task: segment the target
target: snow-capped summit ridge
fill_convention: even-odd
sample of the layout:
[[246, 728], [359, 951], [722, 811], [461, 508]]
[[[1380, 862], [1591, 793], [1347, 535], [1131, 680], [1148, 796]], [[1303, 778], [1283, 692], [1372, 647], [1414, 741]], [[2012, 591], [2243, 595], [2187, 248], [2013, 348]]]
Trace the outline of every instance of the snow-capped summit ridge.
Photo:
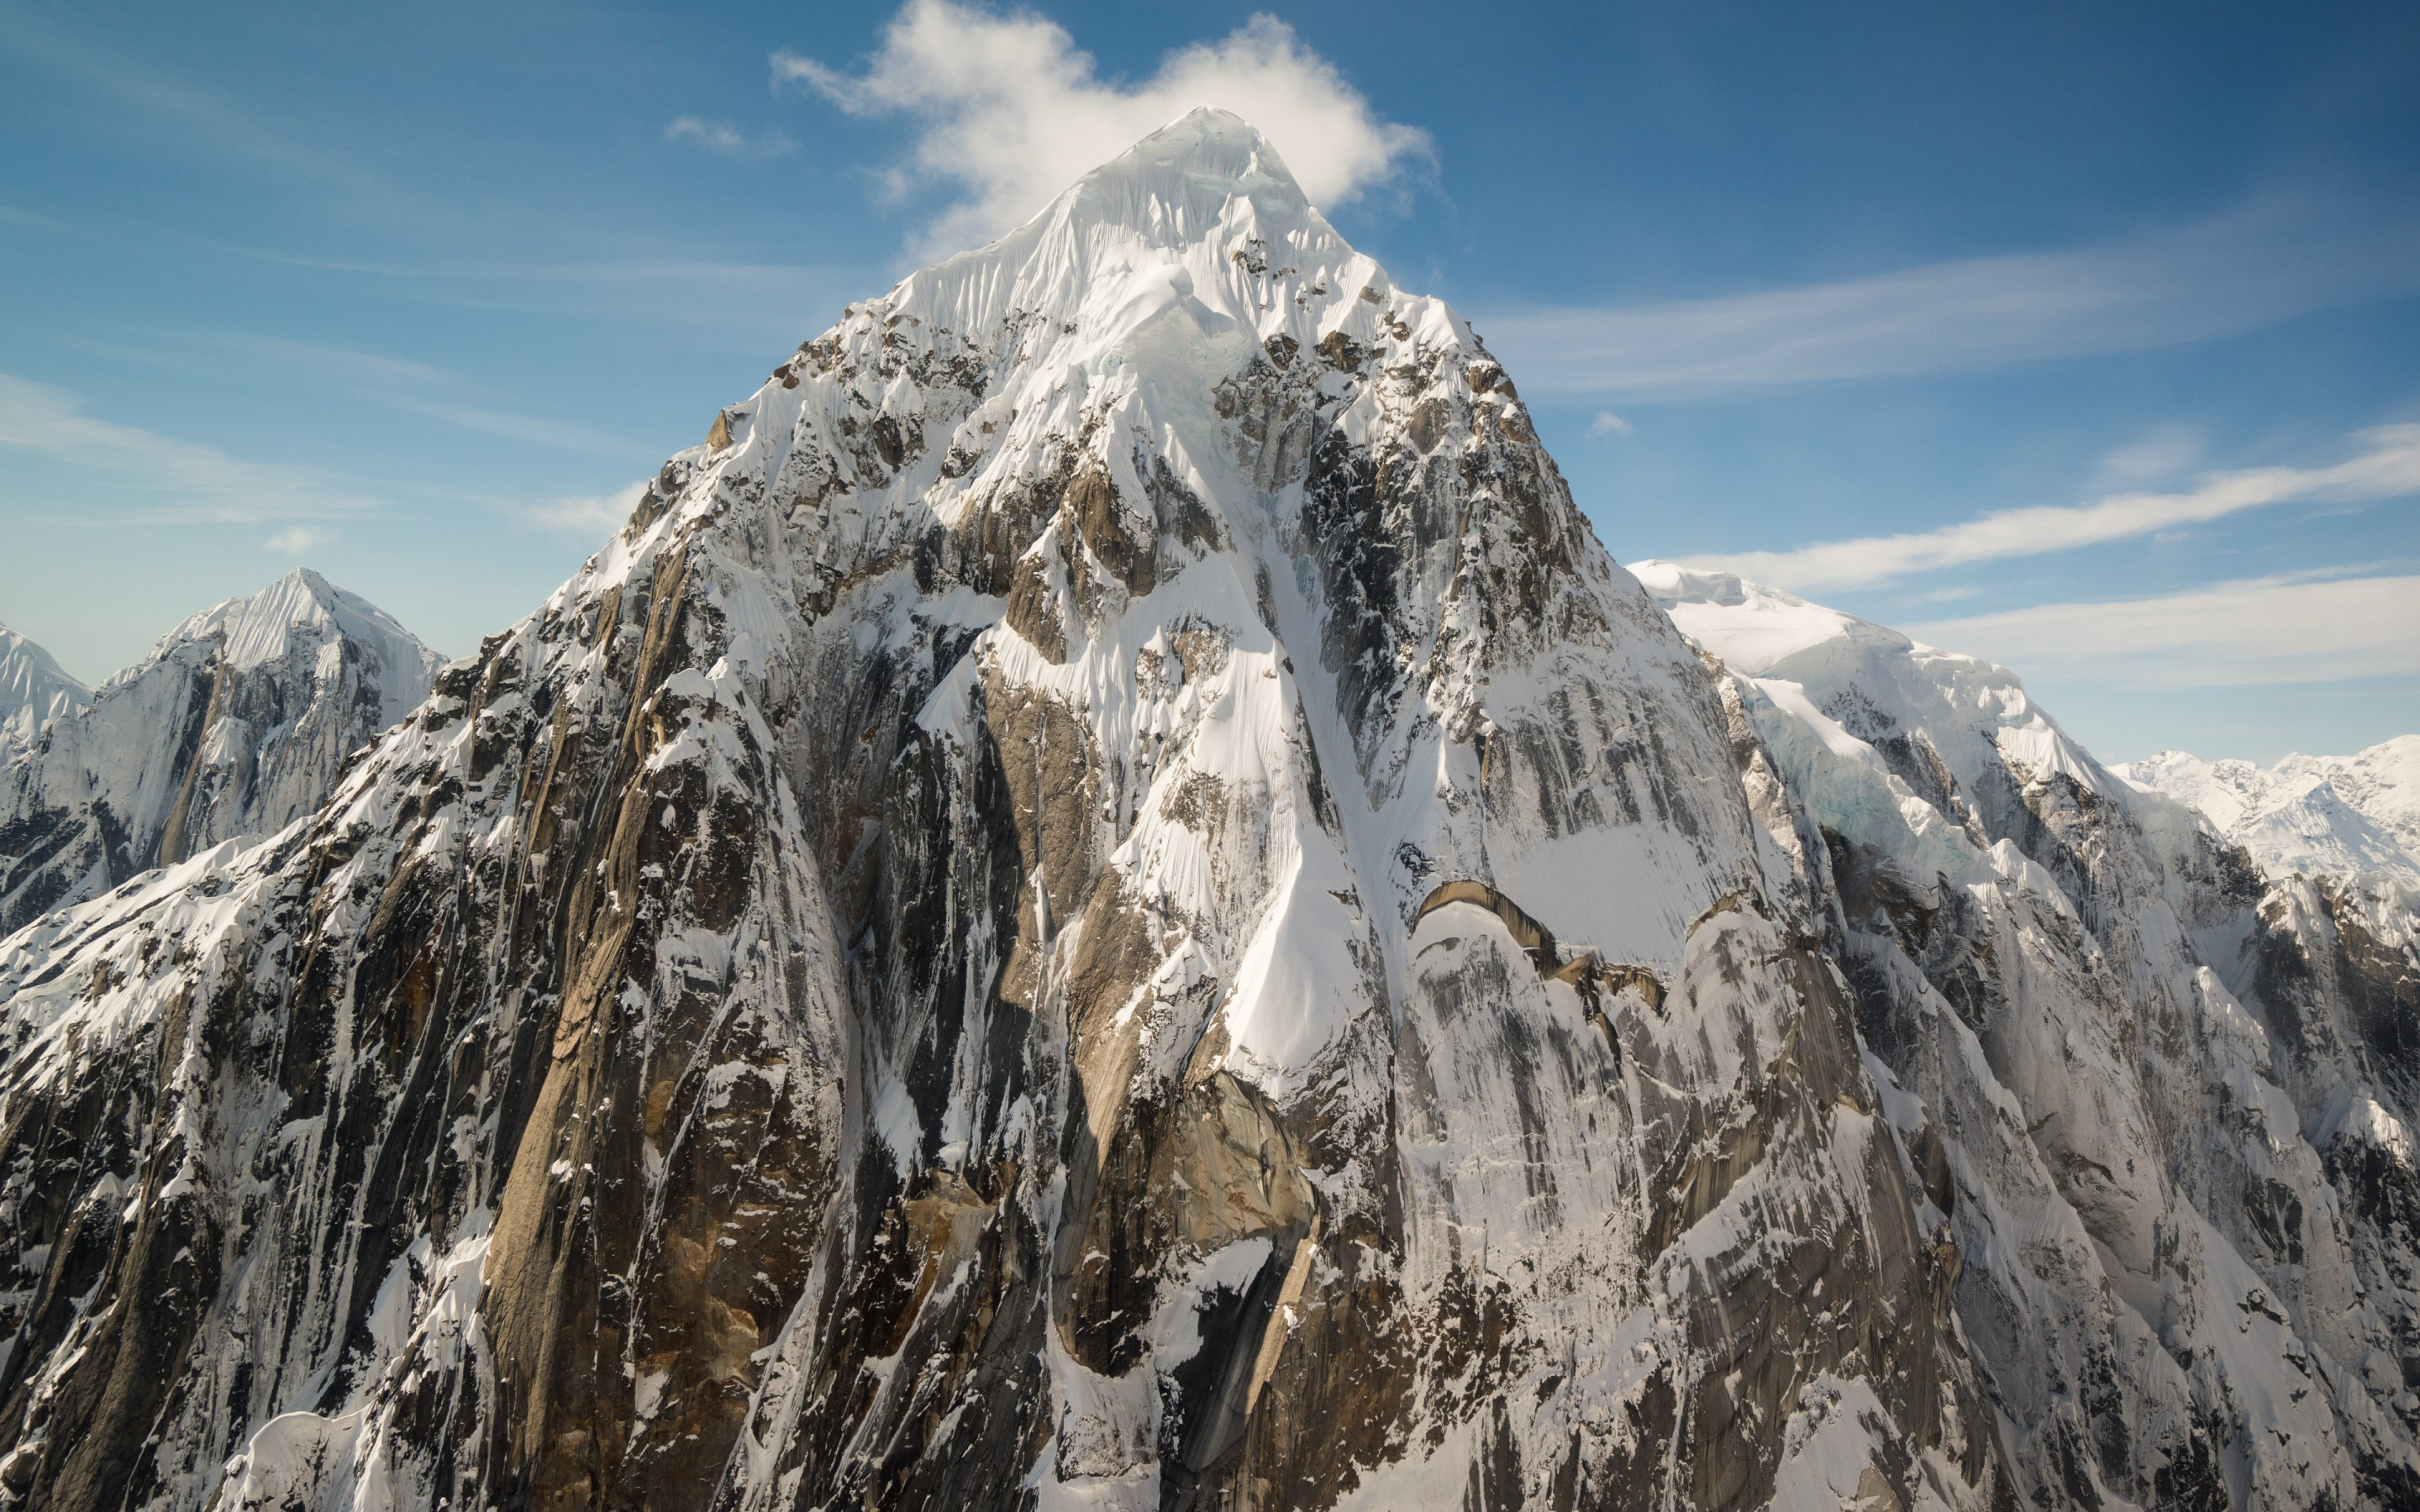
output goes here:
[[[193, 615], [163, 636], [152, 653], [153, 659], [178, 645], [217, 639], [226, 667], [247, 671], [287, 655], [297, 629], [318, 641], [336, 634], [378, 654], [382, 674], [380, 685], [385, 718], [397, 717], [425, 693], [428, 675], [441, 659], [389, 613], [359, 595], [339, 588], [311, 567], [295, 567], [254, 595], [226, 599]], [[114, 676], [112, 684], [137, 673], [148, 659]]]
[[[1023, 402], [1005, 401], [983, 420], [1001, 424], [1015, 407], [1020, 430], [1038, 435], [1033, 400], [1068, 392], [1098, 400], [1103, 386], [1156, 377], [1168, 404], [1200, 410], [1210, 385], [1243, 367], [1256, 347], [1280, 335], [1306, 348], [1336, 334], [1367, 347], [1395, 322], [1461, 340], [1469, 329], [1435, 300], [1395, 301], [1384, 270], [1351, 247], [1311, 205], [1265, 138], [1235, 116], [1205, 107], [1179, 118], [1079, 180], [1028, 223], [993, 242], [909, 274], [882, 298], [850, 306], [838, 326], [806, 348], [844, 349], [867, 337], [939, 352], [1004, 334], [1015, 346], [984, 355], [1013, 360]], [[789, 373], [785, 367], [734, 419], [758, 420]], [[1065, 418], [1051, 405], [1045, 424]]]

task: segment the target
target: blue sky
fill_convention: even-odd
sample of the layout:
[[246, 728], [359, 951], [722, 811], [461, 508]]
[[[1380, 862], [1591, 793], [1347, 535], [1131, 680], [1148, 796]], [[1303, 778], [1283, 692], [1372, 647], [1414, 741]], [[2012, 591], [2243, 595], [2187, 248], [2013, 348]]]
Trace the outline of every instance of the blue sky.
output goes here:
[[2019, 669], [2040, 700], [2103, 757], [2346, 751], [2420, 726], [2420, 12], [2408, 6], [1683, 6], [1477, 11], [1467, 7], [1049, 6], [1022, 12], [753, 6], [133, 7], [16, 3], [0, 31], [0, 618], [98, 681], [191, 610], [308, 561], [456, 655], [535, 605], [605, 534], [614, 501], [798, 343], [921, 257], [1031, 208], [1132, 120], [1193, 89], [1228, 92], [1329, 195], [1333, 221], [1405, 285], [1451, 299], [1506, 359], [1584, 506], [1617, 556], [1707, 559]]

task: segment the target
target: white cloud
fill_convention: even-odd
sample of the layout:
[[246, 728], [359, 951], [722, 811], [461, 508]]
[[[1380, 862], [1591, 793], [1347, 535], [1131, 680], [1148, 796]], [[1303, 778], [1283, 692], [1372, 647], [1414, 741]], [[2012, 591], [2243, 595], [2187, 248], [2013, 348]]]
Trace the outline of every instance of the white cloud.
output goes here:
[[687, 144], [729, 156], [747, 158], [778, 156], [795, 149], [795, 143], [778, 131], [768, 131], [763, 137], [752, 138], [730, 123], [684, 115], [670, 122], [663, 132], [667, 141]]
[[1690, 398], [1802, 383], [1968, 370], [2013, 362], [2172, 346], [2261, 329], [2295, 316], [2420, 290], [2420, 216], [2278, 200], [2254, 203], [2195, 224], [2102, 246], [1951, 261], [1838, 282], [1626, 306], [1510, 309], [1481, 314], [1476, 322], [1528, 393]]
[[1331, 207], [1391, 177], [1404, 163], [1431, 154], [1426, 132], [1380, 119], [1329, 62], [1302, 46], [1293, 30], [1273, 17], [1259, 14], [1219, 42], [1192, 44], [1165, 54], [1155, 75], [1130, 85], [1097, 78], [1094, 62], [1060, 25], [1032, 12], [1001, 13], [947, 0], [908, 0], [891, 23], [863, 74], [847, 74], [784, 51], [772, 59], [776, 81], [803, 82], [853, 115], [908, 115], [920, 123], [913, 164], [897, 187], [923, 180], [955, 184], [965, 196], [924, 231], [919, 250], [944, 253], [985, 242], [1032, 216], [1076, 179], [1152, 131], [1201, 105], [1218, 106], [1249, 120], [1269, 138], [1313, 202]]
[[0, 449], [28, 452], [73, 463], [102, 488], [130, 492], [155, 501], [136, 513], [162, 519], [250, 521], [297, 517], [323, 517], [375, 507], [377, 502], [317, 470], [294, 465], [243, 461], [210, 448], [84, 413], [78, 395], [0, 373]]
[[1588, 434], [1593, 438], [1612, 434], [1627, 436], [1633, 433], [1633, 427], [1630, 422], [1620, 416], [1609, 411], [1600, 411], [1591, 421], [1588, 428]]
[[564, 496], [523, 510], [523, 517], [531, 525], [592, 539], [599, 539], [621, 528], [634, 511], [648, 484], [643, 479], [606, 496]]
[[[605, 435], [582, 427], [515, 413], [490, 402], [488, 395], [446, 370], [424, 363], [330, 346], [243, 332], [201, 332], [185, 338], [194, 344], [248, 360], [283, 374], [304, 374], [339, 385], [371, 402], [472, 430], [528, 443], [600, 455], [644, 454], [652, 449], [629, 439]], [[118, 354], [133, 359], [206, 371], [223, 370], [224, 358], [213, 358], [208, 366], [163, 356], [174, 344], [156, 339], [143, 349]]]
[[266, 544], [270, 549], [287, 554], [305, 555], [333, 542], [336, 532], [306, 525], [295, 525], [279, 532], [270, 537]]
[[1687, 565], [1718, 569], [1792, 590], [1863, 586], [1947, 566], [2054, 552], [2203, 523], [2245, 510], [2288, 502], [2360, 502], [2420, 493], [2420, 424], [2405, 424], [2358, 433], [2367, 449], [2349, 461], [2323, 468], [2270, 467], [2205, 473], [2191, 489], [2170, 493], [2121, 492], [2083, 506], [2041, 506], [2004, 511], [1928, 532], [1817, 544], [1792, 550], [1688, 559]]
[[2288, 576], [2229, 582], [2180, 594], [2117, 602], [2057, 604], [1906, 627], [1918, 640], [2021, 668], [2031, 680], [2063, 678], [2136, 687], [2320, 682], [2370, 676], [2420, 674], [2420, 576], [2373, 576], [2314, 581]]
[[2133, 441], [2112, 451], [2103, 458], [2100, 468], [2101, 475], [2108, 480], [2137, 483], [2172, 476], [2194, 465], [2202, 455], [2203, 441], [2198, 432], [2181, 424], [2155, 427]]

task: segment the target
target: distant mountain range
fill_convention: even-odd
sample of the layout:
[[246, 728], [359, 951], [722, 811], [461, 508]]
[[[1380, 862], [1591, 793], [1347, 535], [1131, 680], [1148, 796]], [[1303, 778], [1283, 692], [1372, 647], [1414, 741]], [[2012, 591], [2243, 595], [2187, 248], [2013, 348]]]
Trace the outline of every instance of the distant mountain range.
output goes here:
[[2242, 845], [2272, 875], [2386, 872], [2410, 887], [2420, 887], [2420, 735], [2406, 733], [2348, 757], [2288, 755], [2268, 769], [2242, 760], [2209, 761], [2180, 751], [2168, 751], [2112, 769], [2133, 783], [2166, 794], [2206, 814], [2222, 834]]

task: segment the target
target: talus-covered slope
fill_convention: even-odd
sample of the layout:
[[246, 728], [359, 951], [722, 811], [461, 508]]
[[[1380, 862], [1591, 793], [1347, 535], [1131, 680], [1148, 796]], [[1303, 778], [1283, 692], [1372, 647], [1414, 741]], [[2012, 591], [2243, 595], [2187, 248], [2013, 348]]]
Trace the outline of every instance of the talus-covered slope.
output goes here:
[[1338, 238], [1249, 126], [1201, 111], [1087, 177], [1029, 226], [855, 307], [664, 469], [626, 530], [537, 612], [452, 668], [310, 820], [262, 847], [211, 851], [6, 946], [0, 1249], [25, 1255], [0, 1383], [0, 1491], [43, 1507], [1558, 1507], [2005, 1504], [2009, 1480], [1951, 1299], [1958, 1247], [1924, 1212], [1819, 927], [1816, 841], [1697, 656], [1586, 528], [1501, 368], [1444, 304], [1405, 295]]
[[1643, 562], [1635, 570], [1683, 630], [1726, 666], [1730, 691], [1823, 835], [1838, 913], [1827, 934], [1848, 972], [1889, 1117], [1925, 1171], [1926, 1222], [1945, 1216], [1960, 1248], [1956, 1306], [1998, 1412], [2023, 1499], [2035, 1505], [2241, 1508], [2404, 1506], [2420, 1498], [2412, 1180], [2420, 982], [2413, 896], [2390, 879], [2266, 879], [2250, 857], [2178, 803], [2120, 779], [2066, 736], [2009, 671], [1727, 575]]
[[154, 866], [178, 861], [227, 840], [274, 831], [319, 807], [346, 759], [426, 697], [439, 658], [382, 611], [306, 569], [296, 569], [249, 599], [230, 599], [192, 617], [164, 637], [147, 657], [112, 678], [83, 706], [45, 724], [0, 772], [0, 930], [15, 929], [48, 911], [95, 896]]

